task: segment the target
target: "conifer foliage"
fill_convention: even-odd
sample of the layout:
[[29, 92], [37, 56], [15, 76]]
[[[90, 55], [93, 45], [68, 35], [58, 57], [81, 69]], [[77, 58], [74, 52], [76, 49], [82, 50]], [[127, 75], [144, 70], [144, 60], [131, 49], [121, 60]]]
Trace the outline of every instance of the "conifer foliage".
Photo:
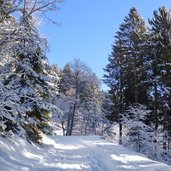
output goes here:
[[[49, 83], [51, 80], [46, 70], [48, 66], [46, 55], [47, 44], [45, 39], [40, 36], [37, 29], [37, 20], [34, 15], [35, 11], [39, 13], [49, 11], [54, 5], [58, 5], [58, 1], [35, 1], [33, 0], [19, 1], [0, 1], [1, 14], [1, 23], [0, 21], [1, 29], [0, 42], [1, 46], [0, 53], [1, 57], [0, 62], [0, 72], [1, 108], [1, 134], [5, 135], [9, 132], [18, 133], [32, 141], [36, 141], [41, 138], [40, 133], [42, 131], [44, 132], [48, 125], [48, 119], [50, 119], [50, 112], [52, 112], [55, 107], [50, 101], [51, 91], [52, 89]], [[19, 12], [20, 18], [16, 17]]]
[[[124, 21], [120, 26], [119, 30], [116, 34], [114, 43], [112, 47], [112, 52], [109, 58], [109, 62], [105, 69], [104, 81], [110, 88], [109, 92], [111, 95], [113, 103], [113, 109], [110, 113], [110, 119], [112, 119], [120, 124], [120, 143], [126, 144], [129, 146], [133, 146], [133, 148], [146, 154], [152, 157], [151, 153], [147, 153], [153, 149], [155, 149], [152, 154], [159, 160], [168, 158], [171, 155], [169, 154], [171, 141], [170, 140], [170, 122], [171, 112], [170, 108], [171, 74], [171, 41], [171, 12], [164, 6], [154, 11], [152, 20], [150, 18], [148, 27], [145, 22], [134, 7], [130, 9], [129, 15], [125, 17]], [[159, 138], [163, 136], [163, 141]], [[135, 141], [135, 144], [131, 143]]]

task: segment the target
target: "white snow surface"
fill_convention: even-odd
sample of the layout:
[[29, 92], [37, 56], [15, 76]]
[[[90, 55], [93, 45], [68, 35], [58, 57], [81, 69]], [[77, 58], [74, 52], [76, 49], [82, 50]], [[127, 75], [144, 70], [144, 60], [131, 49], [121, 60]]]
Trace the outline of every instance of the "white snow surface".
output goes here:
[[69, 137], [63, 136], [55, 136], [51, 137], [43, 136], [43, 146], [32, 145], [20, 138], [15, 136], [7, 140], [7, 139], [0, 137], [0, 171], [77, 171], [81, 170], [86, 171], [171, 171], [171, 166], [158, 162], [148, 159], [144, 155], [136, 153], [115, 143], [112, 143], [106, 140], [99, 136], [73, 136]]

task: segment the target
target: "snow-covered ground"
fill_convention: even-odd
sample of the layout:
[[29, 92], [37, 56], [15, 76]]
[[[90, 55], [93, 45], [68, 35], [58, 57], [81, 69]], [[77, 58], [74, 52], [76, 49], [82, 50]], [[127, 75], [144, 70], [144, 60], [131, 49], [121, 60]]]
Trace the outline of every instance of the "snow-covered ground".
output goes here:
[[39, 146], [34, 146], [26, 142], [21, 138], [15, 137], [13, 139], [7, 140], [1, 137], [0, 140], [0, 171], [70, 171], [74, 170], [97, 171], [155, 171], [171, 171], [171, 166], [148, 159], [144, 156], [140, 154], [133, 152], [128, 149], [121, 146], [117, 144], [109, 142], [105, 140], [98, 136], [75, 136], [69, 137], [57, 136], [51, 137], [43, 136], [43, 145], [38, 147]]

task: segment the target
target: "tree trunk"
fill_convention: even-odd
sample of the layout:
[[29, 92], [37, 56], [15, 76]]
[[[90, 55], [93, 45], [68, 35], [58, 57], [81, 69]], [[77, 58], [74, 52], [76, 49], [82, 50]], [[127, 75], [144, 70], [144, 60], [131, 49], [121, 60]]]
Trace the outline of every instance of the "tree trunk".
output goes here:
[[71, 119], [71, 114], [69, 114], [67, 123], [67, 127], [66, 136], [69, 136], [70, 128], [71, 123], [70, 125]]
[[64, 126], [64, 122], [61, 122], [61, 123], [63, 134], [64, 137], [66, 134], [65, 130], [66, 132], [66, 130]]
[[71, 116], [72, 118], [71, 114], [72, 116], [71, 110], [72, 112], [72, 107], [70, 107], [70, 111], [68, 117], [67, 123], [67, 127], [66, 136], [69, 136], [70, 135], [71, 121]]
[[[87, 128], [88, 128], [88, 121], [85, 119], [85, 130], [84, 130], [84, 134], [86, 135], [87, 134]], [[87, 118], [89, 119], [90, 118], [90, 112], [88, 113], [88, 117]], [[89, 110], [88, 110], [89, 111]]]
[[120, 114], [122, 114], [123, 110], [123, 83], [122, 82], [123, 78], [122, 71], [121, 69], [120, 78], [120, 88], [119, 86], [120, 90], [120, 97], [119, 101], [120, 99], [119, 104], [119, 113], [120, 111], [119, 117], [119, 144], [122, 144], [122, 134], [123, 136], [122, 131], [122, 116]]
[[69, 132], [69, 136], [73, 135], [72, 134], [74, 123], [75, 114], [76, 108], [76, 104], [74, 104], [72, 113], [71, 114], [70, 127]]
[[122, 123], [120, 121], [119, 126], [119, 144], [122, 144]]
[[135, 69], [135, 96], [134, 94], [135, 98], [135, 100], [134, 98], [136, 105], [138, 102], [138, 92], [137, 87], [138, 89], [137, 84], [137, 76], [136, 67]]
[[87, 123], [85, 123], [85, 128], [84, 133], [86, 136], [87, 132]]
[[158, 106], [157, 99], [158, 101], [157, 97], [158, 99], [157, 92], [157, 84], [155, 80], [154, 87], [154, 113], [155, 127], [156, 131], [158, 127], [159, 122], [158, 124], [159, 121], [158, 114], [157, 108], [158, 110]]

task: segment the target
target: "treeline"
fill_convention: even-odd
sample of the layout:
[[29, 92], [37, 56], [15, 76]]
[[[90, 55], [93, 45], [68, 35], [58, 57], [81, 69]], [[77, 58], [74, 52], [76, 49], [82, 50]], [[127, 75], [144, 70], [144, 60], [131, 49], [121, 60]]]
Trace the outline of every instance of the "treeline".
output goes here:
[[105, 130], [107, 121], [105, 118], [106, 109], [105, 108], [106, 99], [107, 95], [100, 90], [100, 81], [92, 71], [83, 63], [79, 60], [76, 60], [72, 63], [68, 63], [63, 69], [59, 69], [56, 65], [49, 66], [46, 54], [47, 48], [47, 40], [40, 35], [38, 31], [39, 17], [45, 15], [43, 18], [47, 17], [49, 12], [58, 10], [62, 1], [58, 0], [48, 1], [50, 0], [30, 0], [26, 1], [16, 0], [1, 0], [0, 3], [0, 135], [5, 137], [14, 133], [19, 135], [28, 140], [34, 142], [38, 142], [41, 138], [41, 133], [52, 134], [54, 120], [63, 130], [63, 134], [66, 135], [78, 134], [101, 133]]
[[171, 10], [169, 10], [164, 6], [163, 6], [153, 12], [153, 17], [146, 22], [143, 19], [138, 12], [136, 8], [131, 8], [129, 14], [125, 18], [115, 36], [115, 41], [112, 47], [112, 52], [108, 59], [109, 63], [105, 68], [104, 82], [110, 87], [109, 93], [111, 94], [113, 103], [113, 110], [112, 110], [109, 118], [119, 123], [120, 135], [120, 143], [135, 149], [136, 150], [142, 152], [155, 159], [169, 161], [171, 150], [171, 81]]
[[109, 101], [108, 94], [102, 91], [101, 92], [100, 81], [97, 77], [86, 64], [82, 62], [78, 59], [75, 59], [74, 61], [65, 65], [63, 69], [58, 71], [59, 79], [60, 77], [59, 83], [59, 87], [58, 94], [54, 100], [54, 104], [60, 108], [61, 112], [60, 118], [56, 118], [56, 123], [60, 123], [63, 130], [63, 135], [73, 135], [73, 134], [77, 135], [98, 134], [103, 134], [109, 127], [110, 123], [106, 117], [109, 112], [109, 107], [108, 103]]

